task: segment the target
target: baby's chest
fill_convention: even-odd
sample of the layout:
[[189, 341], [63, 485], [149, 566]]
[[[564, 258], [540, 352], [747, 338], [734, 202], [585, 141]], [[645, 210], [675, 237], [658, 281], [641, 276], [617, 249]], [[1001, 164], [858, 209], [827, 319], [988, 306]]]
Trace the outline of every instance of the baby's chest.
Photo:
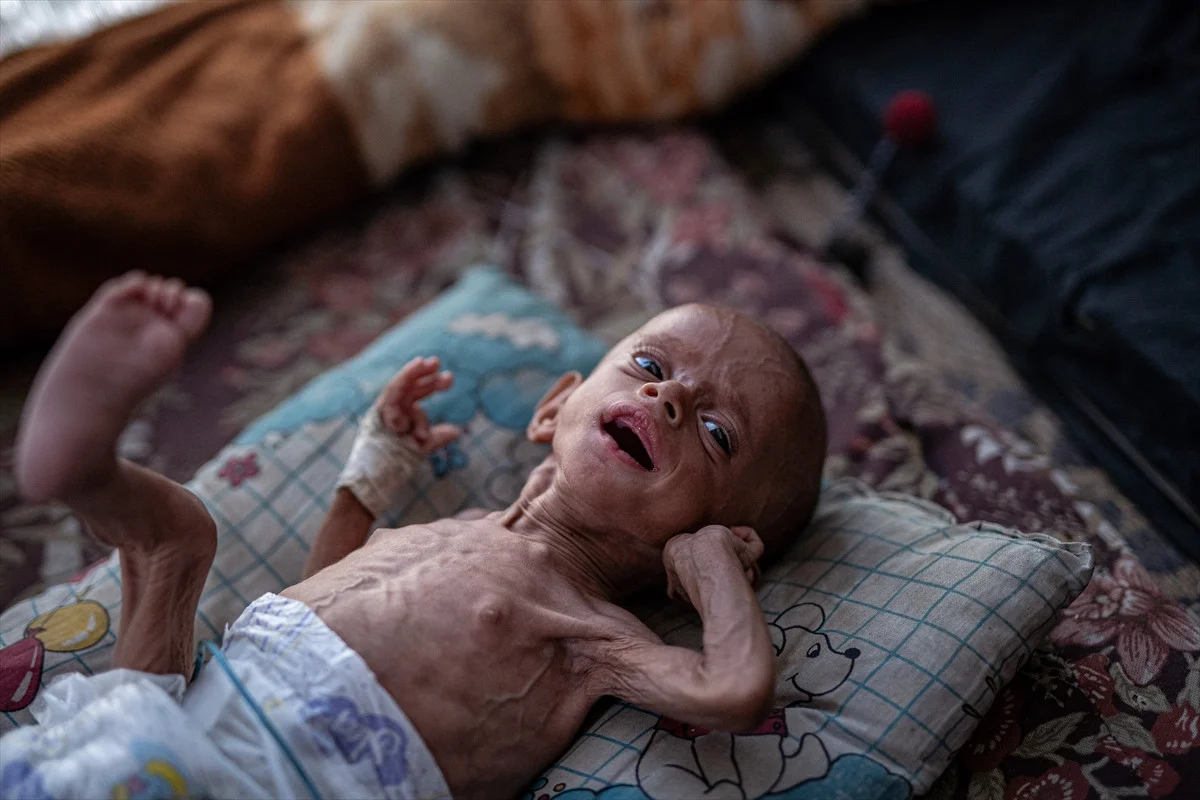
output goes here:
[[341, 625], [351, 628], [345, 637], [380, 655], [395, 654], [396, 660], [434, 670], [446, 670], [451, 663], [470, 659], [485, 660], [492, 664], [527, 664], [532, 660], [543, 660], [554, 653], [554, 631], [548, 629], [532, 587], [522, 587], [462, 560], [447, 560], [396, 569], [389, 574], [383, 573], [370, 589], [347, 593], [332, 600], [338, 607], [331, 610]]
[[494, 719], [540, 707], [552, 706], [569, 683], [569, 670], [564, 668], [563, 648], [528, 614], [524, 603], [490, 588], [476, 586], [468, 590], [434, 586], [389, 615], [380, 606], [361, 610], [362, 618], [373, 617], [370, 627], [376, 632], [354, 646], [393, 696], [405, 698], [404, 708], [416, 697], [438, 698], [443, 707], [465, 710], [471, 720], [485, 716]]

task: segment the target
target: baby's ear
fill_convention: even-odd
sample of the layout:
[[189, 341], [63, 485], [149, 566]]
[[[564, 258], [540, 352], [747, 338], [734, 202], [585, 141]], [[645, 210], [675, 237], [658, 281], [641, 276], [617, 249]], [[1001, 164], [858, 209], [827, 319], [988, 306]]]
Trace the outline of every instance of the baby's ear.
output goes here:
[[776, 618], [775, 624], [784, 629], [795, 627], [801, 627], [811, 632], [820, 631], [826, 618], [822, 607], [814, 603], [806, 602], [787, 609]]
[[550, 443], [557, 426], [558, 413], [567, 399], [584, 380], [579, 372], [573, 371], [561, 376], [539, 402], [536, 408], [532, 419], [527, 428], [527, 436], [530, 441], [538, 443]]

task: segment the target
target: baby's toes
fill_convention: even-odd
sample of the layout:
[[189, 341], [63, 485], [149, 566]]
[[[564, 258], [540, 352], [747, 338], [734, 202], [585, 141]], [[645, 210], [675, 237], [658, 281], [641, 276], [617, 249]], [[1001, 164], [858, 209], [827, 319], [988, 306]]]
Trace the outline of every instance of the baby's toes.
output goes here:
[[158, 303], [158, 309], [165, 315], [174, 317], [178, 313], [181, 303], [183, 293], [186, 287], [183, 281], [177, 278], [169, 278], [163, 281], [159, 294]]
[[194, 288], [184, 288], [180, 294], [176, 318], [177, 323], [189, 339], [193, 339], [199, 335], [207, 325], [211, 316], [212, 308], [211, 298], [205, 291]]

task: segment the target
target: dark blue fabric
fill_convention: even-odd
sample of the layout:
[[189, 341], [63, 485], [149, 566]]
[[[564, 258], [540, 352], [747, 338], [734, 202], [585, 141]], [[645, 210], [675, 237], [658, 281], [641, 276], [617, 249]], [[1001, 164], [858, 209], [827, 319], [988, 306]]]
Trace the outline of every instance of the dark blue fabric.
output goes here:
[[901, 154], [885, 178], [884, 187], [934, 243], [937, 257], [917, 249], [914, 264], [974, 308], [994, 329], [1028, 377], [1072, 424], [1075, 433], [1141, 507], [1193, 554], [1200, 554], [1200, 535], [1109, 434], [1097, 428], [1090, 403], [1182, 497], [1200, 502], [1200, 4], [1193, 0], [1097, 3], [1083, 0], [990, 3], [927, 2], [881, 9], [829, 36], [782, 83], [782, 93], [812, 109], [863, 159], [881, 135], [879, 113], [896, 91], [915, 87], [931, 94], [939, 110], [940, 137], [926, 152]]

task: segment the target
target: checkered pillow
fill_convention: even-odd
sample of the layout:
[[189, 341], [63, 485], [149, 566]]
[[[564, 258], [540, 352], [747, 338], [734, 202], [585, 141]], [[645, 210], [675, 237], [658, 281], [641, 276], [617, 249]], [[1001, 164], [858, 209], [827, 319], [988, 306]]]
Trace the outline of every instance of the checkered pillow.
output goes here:
[[[570, 751], [535, 785], [532, 797], [558, 793], [560, 800], [696, 797], [715, 785], [733, 797], [905, 796], [928, 788], [1012, 674], [1087, 580], [1092, 565], [1086, 547], [984, 526], [955, 525], [948, 512], [913, 498], [873, 494], [859, 484], [840, 482], [827, 488], [811, 531], [768, 573], [760, 594], [779, 659], [778, 709], [756, 734], [735, 737], [688, 726], [618, 702], [603, 709]], [[546, 453], [525, 440], [523, 430], [537, 400], [557, 375], [570, 369], [589, 370], [605, 347], [495, 270], [478, 270], [352, 361], [317, 380], [250, 428], [199, 473], [191, 485], [219, 523], [219, 550], [199, 608], [197, 638], [216, 638], [253, 598], [296, 582], [361, 416], [394, 371], [414, 355], [437, 354], [458, 376], [453, 390], [429, 402], [430, 417], [465, 424], [468, 432], [457, 445], [432, 457], [395, 504], [386, 521], [399, 525], [445, 517], [465, 507], [498, 508], [513, 500], [527, 473]], [[0, 614], [0, 699], [8, 703], [0, 729], [30, 721], [24, 709], [42, 681], [75, 669], [90, 672], [108, 667], [120, 602], [119, 568], [114, 556], [76, 582], [55, 587]], [[693, 614], [660, 608], [645, 615], [668, 642], [698, 647], [700, 628]]]
[[[561, 798], [694, 798], [724, 784], [722, 797], [822, 797], [903, 798], [926, 791], [965, 742], [1003, 684], [1011, 678], [1053, 626], [1057, 613], [1080, 593], [1090, 578], [1092, 562], [1089, 546], [977, 523], [957, 524], [951, 514], [936, 505], [904, 495], [875, 493], [857, 481], [843, 480], [826, 487], [810, 530], [766, 575], [758, 593], [778, 656], [777, 709], [755, 734], [737, 736], [694, 728], [619, 702], [609, 706], [535, 787], [534, 795], [567, 791]], [[647, 620], [666, 642], [699, 649], [702, 629], [694, 613], [662, 608]]]

